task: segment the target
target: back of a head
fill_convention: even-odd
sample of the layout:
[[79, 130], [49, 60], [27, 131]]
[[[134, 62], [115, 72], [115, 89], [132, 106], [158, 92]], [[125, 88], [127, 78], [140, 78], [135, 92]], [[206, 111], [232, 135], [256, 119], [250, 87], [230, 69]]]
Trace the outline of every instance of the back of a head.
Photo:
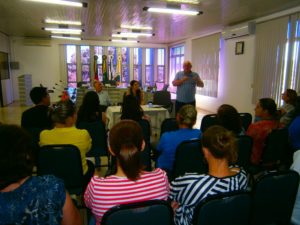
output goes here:
[[112, 151], [116, 157], [120, 166], [126, 175], [128, 179], [135, 181], [139, 178], [140, 173], [142, 170], [142, 165], [140, 155], [141, 150], [142, 152], [143, 140], [143, 134], [142, 130], [140, 126], [137, 122], [130, 120], [123, 120], [118, 123], [110, 130], [109, 135], [109, 145]]
[[95, 118], [96, 112], [98, 112], [100, 111], [99, 107], [100, 103], [99, 98], [96, 92], [94, 91], [90, 91], [86, 93], [84, 97], [81, 105], [78, 111], [78, 121], [83, 121], [90, 122], [89, 120], [93, 118]]
[[133, 96], [132, 95], [128, 95], [123, 98], [122, 108], [121, 111], [122, 112], [121, 119], [131, 119], [137, 121], [141, 120], [143, 116], [143, 111], [139, 104], [137, 99]]
[[236, 133], [237, 134], [241, 132], [242, 128], [240, 116], [237, 110], [232, 106], [227, 104], [224, 104], [220, 106], [217, 111], [217, 118], [220, 125], [227, 129]]
[[208, 128], [203, 134], [201, 139], [202, 141], [202, 146], [208, 149], [215, 158], [222, 159], [227, 159], [229, 163], [235, 162], [237, 159], [237, 147], [236, 140], [234, 136], [231, 132], [224, 128], [225, 127], [215, 125]]
[[76, 108], [74, 103], [70, 100], [65, 100], [67, 101], [61, 101], [56, 104], [53, 109], [53, 111], [51, 116], [52, 120], [54, 123], [58, 123], [65, 124], [67, 118], [73, 116], [76, 111]]
[[33, 161], [31, 147], [31, 143], [29, 135], [21, 128], [15, 125], [8, 125], [2, 124], [0, 127], [0, 190], [13, 183], [17, 182], [22, 179], [26, 177], [31, 175], [33, 167]]
[[192, 128], [196, 121], [197, 117], [197, 113], [196, 108], [192, 105], [184, 105], [184, 106], [180, 108], [177, 118], [179, 125], [185, 125], [190, 128]]
[[297, 97], [297, 92], [295, 90], [291, 89], [287, 89], [286, 92], [287, 96], [289, 99], [288, 103], [294, 105], [296, 105]]
[[270, 98], [261, 98], [259, 101], [260, 105], [262, 108], [263, 109], [268, 111], [269, 115], [274, 116], [272, 117], [276, 117], [277, 107], [277, 106], [274, 100]]
[[33, 103], [36, 104], [40, 104], [38, 103], [42, 102], [43, 98], [47, 96], [48, 95], [47, 88], [43, 87], [34, 87], [30, 92], [30, 97]]

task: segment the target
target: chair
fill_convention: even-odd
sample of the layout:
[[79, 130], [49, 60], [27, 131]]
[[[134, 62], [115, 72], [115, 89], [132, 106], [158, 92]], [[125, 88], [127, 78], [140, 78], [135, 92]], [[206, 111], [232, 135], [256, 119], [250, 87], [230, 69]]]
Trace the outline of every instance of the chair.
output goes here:
[[248, 171], [250, 164], [251, 155], [253, 143], [253, 141], [251, 137], [246, 135], [242, 135], [237, 137], [238, 145], [238, 155], [237, 164], [242, 167], [247, 171]]
[[204, 116], [201, 121], [200, 129], [202, 132], [203, 133], [207, 128], [211, 126], [216, 125], [218, 124], [217, 117], [217, 115], [215, 114], [208, 114]]
[[[102, 167], [106, 166], [109, 167], [110, 165], [110, 159], [111, 159], [110, 155], [108, 151], [107, 142], [107, 136], [105, 128], [105, 126], [102, 121], [97, 121], [95, 122], [80, 122], [77, 126], [77, 128], [82, 129], [86, 129], [89, 133], [91, 137], [92, 141], [92, 146], [89, 152], [86, 153], [86, 157], [94, 157], [95, 159], [95, 167]], [[100, 157], [103, 157], [101, 156], [106, 156], [108, 161], [108, 165], [101, 165], [100, 161]]]
[[223, 193], [208, 197], [202, 201], [196, 206], [193, 217], [193, 225], [247, 225], [250, 217], [251, 201], [251, 196], [249, 192], [241, 191], [237, 191], [235, 192]]
[[286, 224], [290, 224], [290, 220], [298, 188], [299, 182], [299, 176], [297, 172], [290, 170], [284, 171], [272, 171], [266, 172], [257, 178], [254, 183], [253, 190], [253, 202], [251, 220], [251, 225], [255, 225], [280, 224], [284, 225]]
[[83, 193], [84, 183], [83, 172], [80, 151], [76, 146], [72, 145], [48, 145], [41, 147], [38, 155], [37, 166], [37, 175], [43, 175], [50, 174], [54, 175], [59, 178], [60, 178], [64, 181], [66, 189], [68, 190], [70, 194], [74, 194], [79, 195]]
[[142, 129], [145, 142], [145, 147], [143, 151], [141, 153], [142, 164], [145, 166], [145, 170], [147, 171], [151, 171], [152, 168], [151, 163], [151, 150], [150, 143], [151, 129], [150, 124], [148, 120], [143, 119], [139, 121], [138, 122]]
[[40, 135], [41, 131], [45, 129], [46, 128], [30, 127], [24, 127], [24, 129], [28, 132], [31, 137], [31, 144], [34, 156], [35, 163], [37, 160], [38, 154], [39, 148], [40, 150], [39, 145]]
[[173, 104], [171, 100], [171, 96], [170, 92], [166, 91], [155, 91], [153, 95], [153, 104], [158, 105], [160, 105], [165, 108], [168, 109], [169, 113], [171, 113], [173, 108]]
[[176, 120], [176, 118], [168, 118], [166, 119], [162, 122], [161, 127], [160, 135], [161, 137], [164, 132], [174, 131], [179, 129], [178, 124]]
[[252, 123], [252, 115], [249, 113], [239, 113], [242, 125], [242, 126], [244, 129], [246, 131], [251, 123]]
[[176, 150], [175, 159], [172, 172], [172, 178], [175, 179], [176, 177], [181, 176], [188, 172], [193, 172], [201, 174], [203, 173], [207, 173], [208, 170], [207, 165], [204, 160], [204, 156], [202, 152], [201, 145], [201, 141], [198, 139], [195, 139], [191, 140], [183, 141], [183, 142], [179, 144]]
[[151, 200], [147, 201], [116, 206], [107, 211], [104, 215], [101, 222], [102, 225], [120, 225], [124, 224], [137, 225], [173, 225], [173, 211], [169, 203], [165, 201], [161, 200]]

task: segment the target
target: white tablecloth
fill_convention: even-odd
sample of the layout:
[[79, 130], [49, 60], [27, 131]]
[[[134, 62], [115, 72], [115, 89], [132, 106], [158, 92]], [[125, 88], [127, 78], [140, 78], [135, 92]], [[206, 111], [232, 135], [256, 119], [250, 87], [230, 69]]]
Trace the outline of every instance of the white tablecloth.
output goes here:
[[[169, 114], [168, 110], [162, 107], [158, 107], [154, 105], [152, 107], [148, 107], [148, 105], [142, 105], [142, 109], [144, 110], [144, 113], [150, 116], [150, 120], [151, 128], [155, 129], [160, 130], [160, 128], [161, 124], [164, 119], [169, 118]], [[121, 106], [109, 106], [106, 111], [106, 116], [108, 120], [107, 128], [110, 129], [111, 129], [113, 125], [120, 121], [121, 113]]]

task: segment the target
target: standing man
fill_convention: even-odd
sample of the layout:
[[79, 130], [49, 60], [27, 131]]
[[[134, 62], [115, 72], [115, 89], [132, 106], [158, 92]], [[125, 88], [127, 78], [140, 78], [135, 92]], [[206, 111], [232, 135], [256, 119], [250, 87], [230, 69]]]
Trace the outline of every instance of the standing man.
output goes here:
[[97, 92], [99, 99], [101, 108], [101, 112], [103, 108], [104, 111], [102, 112], [105, 112], [107, 107], [110, 105], [111, 105], [111, 101], [107, 92], [105, 91], [103, 91], [103, 85], [100, 81], [96, 80], [94, 82], [94, 86], [96, 92]]
[[193, 72], [191, 71], [192, 65], [190, 61], [184, 61], [183, 66], [183, 71], [178, 72], [175, 77], [176, 78], [172, 81], [173, 86], [177, 86], [175, 110], [176, 115], [177, 114], [180, 108], [184, 105], [190, 104], [191, 105], [196, 106], [195, 97], [196, 90], [196, 86], [199, 87], [204, 87], [204, 83], [203, 82], [200, 78], [198, 74], [199, 73]]

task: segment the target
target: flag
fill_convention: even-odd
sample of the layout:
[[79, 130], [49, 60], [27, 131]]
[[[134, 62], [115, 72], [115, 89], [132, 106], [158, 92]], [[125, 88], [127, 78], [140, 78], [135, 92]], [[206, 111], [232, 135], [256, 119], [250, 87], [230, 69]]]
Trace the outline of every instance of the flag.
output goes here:
[[107, 66], [107, 57], [108, 56], [104, 55], [102, 57], [102, 71], [103, 79], [103, 83], [107, 83], [108, 81]]
[[99, 80], [98, 75], [98, 69], [97, 64], [98, 56], [96, 55], [94, 55], [94, 80]]

